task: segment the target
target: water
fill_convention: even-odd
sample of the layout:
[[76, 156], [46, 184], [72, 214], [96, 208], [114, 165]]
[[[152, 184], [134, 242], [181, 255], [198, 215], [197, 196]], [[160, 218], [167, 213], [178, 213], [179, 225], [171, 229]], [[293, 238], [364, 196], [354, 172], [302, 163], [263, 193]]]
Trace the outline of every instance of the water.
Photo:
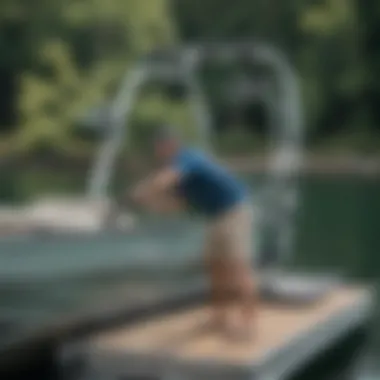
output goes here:
[[[16, 334], [33, 328], [59, 316], [86, 308], [102, 299], [116, 298], [121, 295], [129, 298], [133, 295], [152, 291], [166, 291], [167, 287], [183, 283], [200, 274], [197, 264], [201, 231], [198, 223], [187, 220], [173, 220], [151, 219], [137, 235], [125, 236], [104, 236], [94, 240], [50, 241], [0, 241], [0, 332], [8, 331], [7, 337], [3, 334], [3, 343]], [[301, 181], [302, 206], [300, 211], [297, 246], [291, 265], [317, 271], [339, 272], [353, 278], [371, 282], [377, 287], [380, 276], [380, 244], [376, 234], [380, 224], [380, 180], [343, 177], [339, 178], [315, 178], [307, 177]], [[45, 181], [40, 173], [39, 183], [34, 182], [29, 193], [27, 184], [28, 180], [19, 175], [8, 179], [7, 188], [1, 182], [0, 193], [4, 200], [22, 203], [32, 194], [65, 188], [74, 192], [79, 190], [78, 183], [69, 176], [53, 181], [50, 172]], [[380, 357], [380, 331], [374, 330], [371, 345], [371, 356]], [[380, 325], [380, 313], [377, 313], [376, 325]], [[248, 181], [255, 183], [255, 177], [249, 176]]]

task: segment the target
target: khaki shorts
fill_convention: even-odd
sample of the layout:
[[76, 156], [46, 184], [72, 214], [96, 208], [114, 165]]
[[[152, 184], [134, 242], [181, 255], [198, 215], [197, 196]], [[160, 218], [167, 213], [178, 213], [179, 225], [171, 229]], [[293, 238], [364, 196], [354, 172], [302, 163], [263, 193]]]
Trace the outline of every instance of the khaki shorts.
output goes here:
[[205, 254], [208, 256], [234, 256], [241, 257], [250, 261], [253, 255], [252, 236], [253, 222], [254, 216], [253, 207], [249, 204], [242, 204], [220, 216], [208, 222], [206, 227]]

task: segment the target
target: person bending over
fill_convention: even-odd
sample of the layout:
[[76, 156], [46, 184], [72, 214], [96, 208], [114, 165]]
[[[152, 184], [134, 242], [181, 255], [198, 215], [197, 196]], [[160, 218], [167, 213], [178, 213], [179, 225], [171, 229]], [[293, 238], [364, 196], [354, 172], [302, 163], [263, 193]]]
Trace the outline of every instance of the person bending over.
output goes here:
[[162, 167], [154, 174], [137, 184], [131, 194], [134, 201], [156, 212], [162, 212], [180, 210], [195, 211], [204, 217], [206, 226], [204, 253], [211, 284], [212, 306], [212, 315], [210, 327], [216, 327], [231, 336], [239, 338], [247, 338], [252, 330], [257, 302], [255, 285], [251, 264], [252, 209], [247, 188], [226, 169], [202, 151], [184, 144], [171, 127], [162, 127], [154, 138], [153, 154]]

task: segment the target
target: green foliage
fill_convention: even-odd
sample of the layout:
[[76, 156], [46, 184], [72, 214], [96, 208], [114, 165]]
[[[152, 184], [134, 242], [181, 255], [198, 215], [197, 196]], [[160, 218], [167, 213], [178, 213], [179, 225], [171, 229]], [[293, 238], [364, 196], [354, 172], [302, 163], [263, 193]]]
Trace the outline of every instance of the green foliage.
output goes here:
[[[2, 3], [3, 17], [11, 17], [14, 22], [23, 22], [26, 36], [25, 45], [31, 46], [27, 52], [24, 45], [9, 56], [8, 65], [13, 61], [20, 61], [23, 55], [27, 55], [20, 77], [20, 99], [19, 108], [21, 119], [21, 127], [12, 140], [13, 147], [18, 151], [24, 152], [37, 149], [41, 146], [49, 145], [52, 149], [70, 151], [83, 148], [81, 144], [72, 140], [71, 128], [75, 122], [88, 108], [97, 104], [110, 96], [110, 89], [114, 88], [129, 65], [136, 56], [158, 44], [168, 44], [173, 42], [175, 35], [168, 10], [167, 0], [61, 0], [51, 1], [39, 0], [31, 1], [11, 1]], [[6, 50], [12, 52], [12, 47], [10, 43]]]
[[194, 128], [195, 121], [186, 100], [176, 103], [162, 96], [162, 94], [158, 92], [153, 92], [141, 98], [132, 115], [131, 129], [132, 137], [132, 141], [134, 141], [134, 145], [144, 144], [146, 140], [150, 135], [153, 129], [160, 123], [166, 123], [177, 126], [181, 129], [181, 133], [185, 139], [192, 141], [197, 139], [196, 128]]
[[265, 141], [261, 138], [258, 137], [258, 136], [238, 128], [232, 128], [227, 131], [220, 134], [215, 140], [216, 150], [226, 155], [249, 155], [253, 154], [260, 153], [265, 149], [266, 145]]
[[[308, 132], [311, 142], [321, 144], [327, 139], [335, 144], [342, 141], [354, 150], [363, 150], [367, 143], [372, 151], [380, 133], [380, 114], [377, 110], [377, 100], [380, 96], [380, 61], [378, 53], [380, 6], [375, 2], [368, 3], [357, 0], [332, 0], [318, 1], [290, 0], [286, 1], [270, 0], [222, 0], [4, 0], [0, 2], [0, 66], [13, 68], [19, 73], [20, 91], [19, 101], [20, 127], [16, 134], [0, 142], [1, 149], [8, 150], [10, 146], [20, 152], [49, 148], [56, 151], [76, 154], [90, 150], [91, 145], [74, 137], [72, 130], [78, 119], [90, 108], [109, 100], [125, 71], [139, 55], [156, 47], [177, 43], [177, 24], [185, 40], [230, 40], [251, 37], [271, 42], [283, 49], [300, 72], [306, 111]], [[166, 121], [177, 124], [191, 137], [195, 139], [192, 116], [188, 107], [182, 102], [172, 102], [157, 93], [141, 96], [132, 118], [132, 136], [142, 144], [154, 122]], [[230, 146], [235, 143], [237, 147], [254, 146], [258, 138], [247, 139], [231, 135], [220, 139], [219, 146], [228, 151], [234, 150]], [[218, 87], [220, 73], [215, 73], [216, 95], [223, 93]], [[206, 72], [207, 80], [212, 81], [211, 74]], [[214, 106], [222, 108], [222, 100]]]
[[[380, 81], [375, 79], [379, 75], [380, 61], [377, 57], [377, 44], [380, 34], [378, 23], [380, 16], [380, 5], [356, 0], [334, 0], [318, 1], [290, 0], [286, 1], [268, 0], [234, 0], [233, 5], [227, 0], [178, 0], [176, 10], [182, 30], [183, 38], [191, 40], [209, 39], [224, 40], [233, 40], [240, 37], [267, 41], [276, 45], [286, 52], [291, 61], [297, 68], [301, 76], [309, 137], [313, 143], [323, 139], [346, 134], [355, 136], [358, 124], [369, 138], [380, 133], [380, 114], [375, 109], [375, 94], [380, 94], [378, 90]], [[364, 116], [372, 113], [371, 117]], [[367, 97], [364, 102], [364, 93]]]

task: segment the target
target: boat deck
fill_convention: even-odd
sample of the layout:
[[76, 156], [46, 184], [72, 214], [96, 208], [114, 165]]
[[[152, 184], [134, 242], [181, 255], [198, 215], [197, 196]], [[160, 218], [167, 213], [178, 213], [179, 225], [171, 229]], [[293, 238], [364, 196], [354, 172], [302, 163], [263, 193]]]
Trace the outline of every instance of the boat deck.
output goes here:
[[335, 341], [364, 323], [369, 314], [370, 294], [366, 289], [338, 287], [313, 304], [295, 306], [272, 303], [263, 303], [258, 313], [255, 338], [250, 342], [238, 343], [229, 341], [222, 335], [202, 329], [210, 311], [204, 306], [166, 314], [134, 324], [101, 333], [80, 344], [76, 349], [86, 361], [88, 369], [94, 374], [102, 373], [112, 379], [126, 379], [133, 375], [142, 376], [146, 379], [162, 379], [164, 373], [187, 373], [186, 379], [206, 379], [265, 378], [270, 375], [274, 380], [288, 371], [299, 367], [309, 358], [334, 345]]

